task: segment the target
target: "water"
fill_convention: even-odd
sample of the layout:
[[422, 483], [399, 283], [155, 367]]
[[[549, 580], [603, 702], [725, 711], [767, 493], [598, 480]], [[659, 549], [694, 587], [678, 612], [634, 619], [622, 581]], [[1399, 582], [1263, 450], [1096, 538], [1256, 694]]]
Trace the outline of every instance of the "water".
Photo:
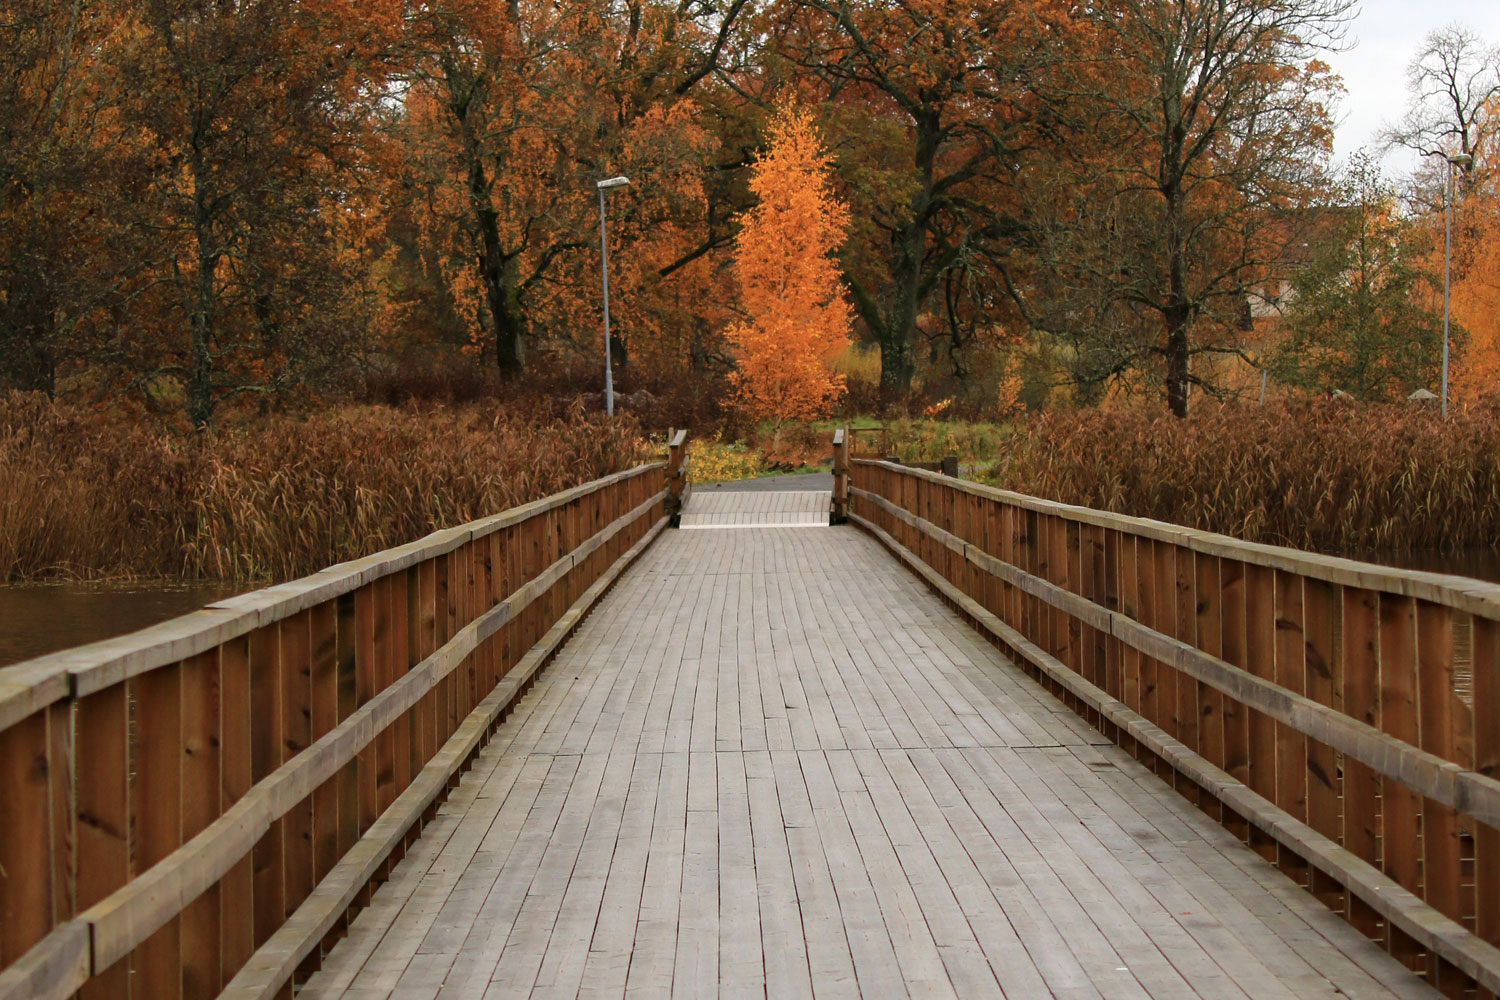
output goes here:
[[1400, 568], [1462, 576], [1493, 583], [1500, 583], [1500, 552], [1489, 547], [1448, 552], [1429, 550], [1420, 550], [1401, 552], [1380, 551], [1350, 554], [1350, 558]]
[[223, 582], [184, 584], [150, 581], [121, 585], [85, 585], [73, 584], [0, 587], [0, 666], [63, 649], [121, 635], [164, 621], [249, 589], [246, 585]]

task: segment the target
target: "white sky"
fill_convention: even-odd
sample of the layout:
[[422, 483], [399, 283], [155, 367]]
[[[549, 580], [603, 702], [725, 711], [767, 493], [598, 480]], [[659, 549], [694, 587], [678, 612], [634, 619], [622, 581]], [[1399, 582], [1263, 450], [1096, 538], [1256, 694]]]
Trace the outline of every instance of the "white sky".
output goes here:
[[[1466, 25], [1490, 43], [1500, 42], [1500, 0], [1363, 0], [1359, 13], [1349, 27], [1347, 50], [1332, 53], [1325, 58], [1342, 78], [1347, 92], [1338, 113], [1340, 120], [1335, 139], [1335, 157], [1341, 162], [1358, 149], [1374, 143], [1381, 126], [1398, 118], [1406, 108], [1405, 70], [1427, 34], [1435, 28], [1457, 21]], [[1393, 154], [1384, 162], [1388, 171], [1408, 172], [1415, 162], [1412, 156]]]

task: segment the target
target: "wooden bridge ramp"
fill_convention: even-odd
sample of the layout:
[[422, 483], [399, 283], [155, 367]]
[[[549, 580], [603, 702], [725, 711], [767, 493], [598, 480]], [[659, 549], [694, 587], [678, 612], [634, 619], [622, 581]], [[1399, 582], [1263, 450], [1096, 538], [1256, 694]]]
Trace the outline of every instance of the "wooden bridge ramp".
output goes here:
[[665, 532], [601, 603], [524, 699], [299, 996], [310, 998], [585, 996], [1346, 997], [1435, 996], [1428, 986], [1096, 732], [999, 655], [866, 535], [849, 528]]

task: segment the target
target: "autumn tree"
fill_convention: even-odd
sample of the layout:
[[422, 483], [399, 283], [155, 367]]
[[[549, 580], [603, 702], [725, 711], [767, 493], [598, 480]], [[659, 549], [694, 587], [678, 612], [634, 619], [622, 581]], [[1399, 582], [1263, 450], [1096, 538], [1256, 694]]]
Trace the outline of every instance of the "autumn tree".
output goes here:
[[1169, 410], [1185, 416], [1190, 386], [1215, 387], [1192, 370], [1191, 359], [1201, 353], [1239, 353], [1249, 332], [1247, 297], [1257, 284], [1274, 275], [1290, 246], [1300, 242], [1304, 208], [1317, 202], [1324, 184], [1320, 169], [1330, 150], [1336, 82], [1314, 55], [1337, 41], [1353, 0], [1229, 0], [1206, 4], [1183, 0], [1119, 0], [1092, 15], [1099, 34], [1093, 48], [1058, 64], [1047, 85], [1058, 101], [1061, 142], [1055, 155], [1036, 159], [1019, 181], [1029, 207], [1026, 267], [1013, 282], [1014, 297], [1037, 326], [1074, 339], [1075, 353], [1088, 358], [1089, 378], [1112, 378], [1159, 362]]
[[[1451, 168], [1453, 205], [1452, 316], [1465, 335], [1454, 347], [1451, 376], [1451, 395], [1460, 400], [1500, 394], [1500, 257], [1493, 249], [1500, 234], [1500, 189], [1497, 184], [1495, 141], [1500, 131], [1500, 45], [1484, 40], [1470, 28], [1456, 22], [1428, 34], [1407, 70], [1408, 106], [1402, 118], [1385, 130], [1386, 146], [1410, 149], [1424, 158], [1413, 176], [1409, 194], [1410, 209], [1429, 234], [1424, 265], [1440, 277], [1446, 265], [1444, 250]], [[1461, 155], [1470, 159], [1450, 167], [1445, 157]]]
[[[983, 288], [998, 291], [993, 262], [1007, 253], [1014, 226], [1005, 200], [1016, 164], [1036, 138], [1034, 70], [1050, 57], [1055, 32], [1069, 20], [1066, 5], [1040, 0], [955, 4], [918, 0], [864, 5], [842, 0], [791, 0], [783, 5], [776, 37], [782, 56], [825, 87], [830, 100], [829, 124], [841, 175], [857, 208], [844, 274], [860, 321], [881, 350], [881, 386], [896, 393], [907, 392], [916, 373], [925, 317], [937, 311], [941, 296]], [[1001, 297], [997, 294], [980, 311], [989, 312]]]
[[731, 327], [730, 338], [737, 350], [737, 369], [733, 377], [739, 403], [752, 417], [773, 419], [778, 429], [784, 420], [824, 417], [843, 390], [843, 379], [829, 365], [847, 347], [851, 314], [840, 283], [838, 265], [832, 256], [843, 239], [849, 211], [834, 198], [829, 157], [822, 151], [810, 110], [788, 104], [770, 122], [768, 148], [754, 164], [751, 187], [759, 203], [748, 212], [735, 244], [734, 272], [744, 319]]
[[340, 1], [252, 0], [234, 4], [205, 4], [192, 0], [146, 0], [130, 6], [131, 26], [107, 56], [121, 88], [123, 119], [142, 157], [135, 165], [143, 182], [123, 211], [154, 238], [153, 282], [136, 304], [135, 335], [116, 346], [147, 390], [164, 380], [182, 386], [192, 424], [204, 427], [221, 401], [238, 394], [283, 392], [341, 361], [350, 333], [364, 325], [359, 314], [364, 269], [358, 231], [365, 210], [355, 175], [368, 144], [367, 121], [382, 90], [380, 55], [389, 45], [390, 11], [374, 4], [355, 12]]
[[128, 244], [109, 209], [107, 189], [121, 181], [118, 156], [106, 153], [119, 138], [112, 95], [93, 55], [118, 26], [119, 19], [80, 0], [63, 3], [13, 5], [0, 24], [0, 196], [0, 387], [55, 392], [60, 364], [79, 350], [80, 333], [99, 320], [102, 308], [119, 303], [141, 248]]
[[1285, 321], [1289, 332], [1273, 363], [1278, 380], [1320, 391], [1342, 390], [1359, 399], [1400, 400], [1417, 388], [1437, 387], [1442, 347], [1442, 316], [1434, 307], [1441, 294], [1441, 275], [1424, 266], [1429, 258], [1426, 235], [1414, 221], [1403, 214], [1394, 188], [1381, 178], [1377, 165], [1359, 158], [1351, 166], [1341, 204], [1328, 208], [1314, 250], [1292, 275]]
[[[701, 286], [682, 298], [672, 288], [702, 279], [703, 255], [727, 243], [727, 233], [706, 209], [702, 180], [712, 152], [712, 139], [696, 118], [689, 97], [716, 69], [745, 0], [724, 7], [631, 1], [620, 7], [581, 2], [455, 0], [410, 4], [406, 14], [409, 88], [400, 139], [408, 150], [409, 189], [415, 192], [427, 252], [436, 258], [472, 321], [475, 345], [507, 379], [522, 373], [530, 339], [563, 340], [598, 328], [591, 311], [597, 307], [597, 225], [592, 183], [614, 173], [628, 173], [637, 183], [615, 200], [626, 217], [615, 222], [612, 236], [630, 248], [614, 256], [624, 272], [616, 283], [622, 345], [675, 299], [706, 302]], [[709, 233], [694, 232], [707, 216]]]

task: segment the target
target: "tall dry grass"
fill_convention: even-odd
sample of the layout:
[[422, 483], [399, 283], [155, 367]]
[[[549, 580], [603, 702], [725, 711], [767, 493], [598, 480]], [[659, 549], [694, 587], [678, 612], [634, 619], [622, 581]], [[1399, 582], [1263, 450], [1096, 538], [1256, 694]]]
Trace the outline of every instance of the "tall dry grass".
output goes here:
[[1331, 553], [1373, 549], [1494, 547], [1500, 525], [1500, 411], [1485, 408], [1455, 413], [1445, 422], [1431, 409], [1406, 404], [1354, 405], [1335, 400], [1276, 405], [1203, 404], [1186, 421], [1135, 410], [1100, 409], [1039, 416], [1016, 426], [1000, 447], [998, 464], [986, 479], [996, 485], [1055, 500], [1192, 526], [1250, 540]]
[[462, 523], [628, 467], [644, 457], [645, 443], [630, 418], [614, 422], [573, 410], [560, 419], [490, 404], [456, 408], [343, 407], [305, 418], [276, 417], [194, 439], [135, 425], [31, 395], [0, 396], [0, 581], [16, 582], [51, 577], [96, 578], [158, 576], [257, 580], [288, 579], [420, 537], [437, 528]]

